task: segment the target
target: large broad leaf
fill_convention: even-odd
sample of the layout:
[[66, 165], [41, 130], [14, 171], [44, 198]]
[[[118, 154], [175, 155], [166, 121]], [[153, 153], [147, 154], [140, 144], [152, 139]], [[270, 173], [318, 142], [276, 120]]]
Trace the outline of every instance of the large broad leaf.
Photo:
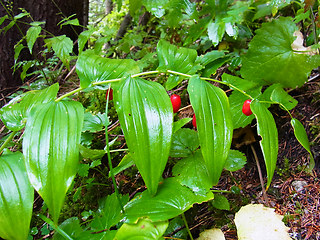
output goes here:
[[24, 127], [26, 118], [33, 107], [41, 104], [50, 102], [54, 100], [56, 96], [59, 89], [58, 83], [42, 90], [30, 91], [13, 99], [6, 105], [0, 109], [0, 118], [9, 130], [16, 131], [20, 130]]
[[190, 188], [197, 195], [206, 196], [210, 190], [211, 186], [211, 182], [209, 178], [207, 169], [202, 156], [201, 151], [198, 150], [195, 154], [188, 157], [179, 161], [173, 168], [172, 173], [181, 184]]
[[293, 51], [291, 44], [295, 41], [294, 32], [299, 29], [293, 22], [293, 18], [281, 18], [268, 23], [264, 23], [260, 29], [256, 31], [256, 35], [249, 44], [249, 49], [243, 60], [243, 64], [241, 71], [242, 76], [248, 80], [259, 81], [265, 84], [281, 83], [283, 87], [289, 87], [294, 88], [297, 86], [302, 86], [306, 81], [312, 69], [318, 67], [320, 64], [320, 55], [311, 56], [302, 52]]
[[294, 133], [297, 139], [302, 146], [307, 150], [310, 155], [310, 164], [307, 170], [312, 171], [315, 165], [315, 162], [310, 148], [310, 144], [305, 129], [299, 120], [292, 118], [291, 120], [291, 124], [294, 129]]
[[154, 222], [153, 222], [148, 219], [141, 219], [135, 224], [128, 224], [126, 223], [121, 226], [116, 235], [114, 239], [115, 240], [159, 240], [165, 232], [168, 226], [168, 221]]
[[[163, 40], [159, 40], [157, 47], [157, 52], [159, 61], [159, 65], [158, 69], [162, 71], [170, 70], [175, 71], [182, 73], [189, 74], [193, 74], [202, 67], [195, 62], [197, 58], [197, 54], [196, 50], [192, 49], [184, 48], [179, 48]], [[172, 75], [167, 79], [166, 88], [169, 90], [173, 88], [179, 84], [183, 77], [179, 76]]]
[[231, 144], [233, 128], [232, 119], [228, 99], [225, 93], [219, 88], [201, 79], [196, 75], [189, 80], [188, 91], [192, 106], [195, 112], [200, 145], [204, 160], [208, 169], [212, 184], [216, 185], [217, 184], [226, 161]]
[[278, 152], [278, 134], [274, 118], [268, 109], [262, 104], [258, 101], [253, 101], [250, 106], [252, 111], [255, 116], [257, 120], [257, 133], [261, 136], [262, 140], [260, 141], [260, 145], [263, 153], [264, 159], [266, 166], [268, 179], [267, 184], [267, 188], [270, 186], [276, 165]]
[[7, 151], [0, 158], [0, 237], [6, 239], [26, 240], [28, 236], [33, 207], [34, 191], [28, 179], [26, 172], [22, 153], [18, 152], [14, 153]]
[[32, 110], [29, 116], [25, 129], [23, 143], [23, 151], [27, 170], [30, 181], [33, 186], [38, 192], [47, 204], [54, 221], [57, 223], [65, 195], [73, 180], [77, 171], [79, 159], [79, 150], [80, 138], [83, 121], [83, 108], [80, 103], [72, 101], [61, 101], [39, 105]]
[[181, 214], [189, 209], [196, 203], [201, 203], [213, 199], [213, 195], [210, 191], [206, 196], [197, 195], [189, 188], [181, 185], [175, 178], [166, 178], [163, 183], [159, 185], [159, 189], [157, 195], [153, 197], [148, 191], [145, 191], [140, 195], [136, 197], [128, 203], [125, 207], [126, 216], [129, 223], [135, 223], [139, 218], [143, 218], [147, 217], [153, 221], [164, 221], [175, 217]]
[[151, 194], [155, 194], [163, 171], [168, 159], [171, 143], [173, 120], [173, 111], [171, 102], [165, 90], [160, 84], [144, 80], [140, 78], [129, 78], [123, 80], [119, 88], [115, 91], [114, 98], [115, 106], [119, 116], [119, 120], [127, 142], [130, 152], [132, 152], [135, 163], [143, 178]]
[[80, 54], [76, 66], [76, 70], [78, 75], [80, 79], [80, 87], [84, 88], [88, 87], [91, 83], [97, 82], [120, 78], [128, 75], [140, 72], [138, 65], [134, 60], [130, 59], [113, 59], [105, 58], [95, 54], [93, 50], [88, 50]]

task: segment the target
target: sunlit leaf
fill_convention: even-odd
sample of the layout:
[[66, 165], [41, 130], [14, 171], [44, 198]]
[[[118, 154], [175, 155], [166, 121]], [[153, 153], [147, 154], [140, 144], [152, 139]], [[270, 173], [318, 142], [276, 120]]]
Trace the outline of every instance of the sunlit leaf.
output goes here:
[[177, 132], [179, 129], [192, 120], [192, 118], [185, 118], [181, 119], [176, 122], [174, 122], [173, 129], [173, 133]]
[[[132, 166], [133, 164], [134, 166], [134, 161], [131, 153], [128, 153], [128, 154], [124, 156], [118, 165], [114, 168], [113, 169], [113, 174], [115, 175], [128, 168]], [[109, 170], [109, 177], [111, 177], [111, 173]]]
[[28, 179], [24, 163], [22, 153], [18, 152], [12, 153], [9, 151], [5, 151], [0, 158], [0, 237], [6, 239], [10, 239], [23, 240], [27, 239], [29, 231], [33, 207], [34, 191]]
[[115, 240], [129, 240], [127, 239], [134, 240], [156, 240], [161, 239], [161, 237], [165, 232], [168, 226], [168, 221], [154, 222], [153, 222], [148, 219], [141, 219], [135, 224], [131, 224], [125, 223], [121, 226], [116, 235], [114, 239]]
[[189, 209], [196, 203], [201, 203], [213, 199], [213, 195], [210, 191], [206, 196], [197, 195], [189, 188], [181, 185], [175, 178], [166, 178], [164, 182], [160, 184], [158, 192], [156, 196], [152, 196], [148, 191], [144, 191], [141, 195], [139, 195], [132, 200], [125, 206], [125, 210], [128, 222], [133, 223], [137, 221], [140, 218], [148, 217], [153, 221], [163, 221], [177, 216], [181, 214]]
[[131, 59], [113, 59], [105, 58], [95, 54], [92, 50], [88, 50], [80, 54], [76, 66], [76, 70], [78, 75], [80, 79], [80, 84], [82, 88], [87, 88], [91, 83], [97, 82], [114, 79], [121, 78], [130, 74], [138, 73], [140, 70], [137, 63]]
[[16, 131], [21, 130], [24, 126], [29, 113], [35, 106], [50, 102], [54, 100], [56, 96], [59, 89], [58, 83], [42, 90], [29, 91], [11, 100], [10, 102], [0, 109], [0, 118], [9, 130]]
[[273, 90], [271, 94], [270, 99], [274, 102], [280, 103], [281, 105], [285, 107], [285, 109], [290, 110], [294, 108], [297, 105], [298, 101], [288, 94], [281, 86], [277, 85]]
[[140, 78], [129, 78], [123, 80], [119, 88], [114, 93], [114, 101], [116, 109], [118, 113], [120, 123], [123, 131], [130, 151], [133, 155], [133, 159], [147, 186], [149, 191], [153, 194], [155, 194], [169, 155], [171, 143], [173, 120], [173, 112], [171, 102], [164, 88], [159, 83], [144, 80]]
[[233, 128], [232, 119], [228, 99], [223, 90], [214, 86], [208, 82], [202, 80], [197, 76], [195, 76], [190, 79], [188, 87], [188, 91], [191, 103], [195, 113], [197, 124], [198, 133], [202, 154], [208, 170], [213, 185], [217, 184], [226, 161], [229, 151], [231, 145]]
[[242, 76], [246, 79], [260, 82], [266, 85], [275, 83], [279, 83], [284, 87], [289, 87], [294, 88], [297, 86], [302, 86], [306, 81], [312, 69], [318, 67], [320, 64], [320, 56], [318, 55], [311, 56], [303, 53], [294, 51], [291, 45], [295, 39], [294, 32], [299, 29], [293, 22], [293, 18], [288, 18], [280, 17], [280, 18], [267, 23], [263, 23], [261, 28], [256, 31], [256, 35], [249, 44], [249, 49], [243, 60], [243, 64], [241, 71]]
[[32, 55], [32, 49], [36, 40], [38, 37], [40, 33], [42, 28], [39, 26], [33, 26], [29, 28], [26, 35], [27, 44], [30, 52]]
[[278, 152], [278, 134], [274, 118], [270, 112], [263, 104], [258, 101], [252, 101], [251, 106], [250, 104], [251, 109], [257, 120], [257, 129], [258, 135], [260, 135], [262, 139], [260, 143], [266, 166], [268, 179], [267, 184], [267, 188], [270, 186], [273, 176], [276, 165]]
[[31, 183], [45, 201], [54, 220], [57, 224], [62, 205], [63, 205], [65, 195], [73, 180], [76, 174], [79, 161], [79, 150], [80, 138], [83, 121], [83, 107], [79, 102], [69, 101], [61, 101], [59, 102], [52, 102], [36, 106], [30, 113], [25, 129], [23, 143], [23, 150], [27, 172]]

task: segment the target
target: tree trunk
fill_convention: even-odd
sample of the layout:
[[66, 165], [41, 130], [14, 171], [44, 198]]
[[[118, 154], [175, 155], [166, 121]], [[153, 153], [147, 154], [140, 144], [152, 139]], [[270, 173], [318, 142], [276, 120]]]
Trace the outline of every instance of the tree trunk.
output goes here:
[[105, 13], [106, 15], [110, 14], [113, 10], [113, 4], [112, 0], [105, 0]]
[[[11, 14], [14, 16], [20, 13], [19, 8], [23, 8], [30, 13], [34, 21], [44, 21], [46, 22], [44, 27], [47, 31], [56, 36], [61, 35], [66, 35], [74, 41], [78, 38], [78, 34], [83, 30], [82, 27], [66, 25], [61, 27], [56, 25], [65, 17], [68, 17], [75, 14], [81, 25], [86, 26], [88, 22], [88, 12], [89, 0], [27, 0], [29, 1], [21, 0], [14, 0]], [[20, 75], [19, 72], [13, 74], [12, 67], [14, 63], [14, 45], [25, 35], [29, 25], [19, 23], [18, 25], [10, 29], [6, 34], [1, 33], [0, 50], [0, 92], [3, 94], [9, 91], [9, 88], [21, 85]], [[18, 60], [28, 60], [32, 59], [27, 49], [23, 49]], [[43, 41], [37, 41], [33, 50], [36, 55], [39, 51], [43, 50]], [[0, 17], [8, 14], [0, 3]], [[30, 22], [29, 18], [25, 17], [19, 20], [26, 22]], [[10, 20], [6, 20], [1, 26], [1, 28], [8, 24]], [[78, 50], [75, 46], [74, 51]], [[0, 0], [2, 3], [6, 0]], [[18, 26], [21, 30], [19, 32]]]

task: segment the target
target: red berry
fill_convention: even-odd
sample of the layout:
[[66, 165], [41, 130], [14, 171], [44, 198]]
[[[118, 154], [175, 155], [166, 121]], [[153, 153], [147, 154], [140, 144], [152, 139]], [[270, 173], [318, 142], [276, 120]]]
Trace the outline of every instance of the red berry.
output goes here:
[[250, 110], [250, 105], [252, 100], [250, 99], [246, 100], [243, 104], [242, 111], [246, 116], [250, 116], [252, 113], [251, 108]]
[[113, 100], [113, 89], [111, 88], [109, 88], [106, 93], [106, 99], [108, 99], [108, 94], [109, 96], [109, 101]]
[[181, 99], [179, 95], [175, 94], [173, 94], [170, 98], [172, 104], [173, 110], [174, 113], [178, 112], [179, 108], [180, 110], [181, 103]]
[[195, 113], [193, 116], [192, 123], [195, 128], [197, 128], [196, 123], [196, 118]]

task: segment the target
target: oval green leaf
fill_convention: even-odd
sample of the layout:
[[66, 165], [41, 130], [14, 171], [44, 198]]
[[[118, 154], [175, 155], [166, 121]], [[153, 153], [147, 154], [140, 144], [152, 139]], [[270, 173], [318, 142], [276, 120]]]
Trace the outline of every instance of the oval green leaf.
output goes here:
[[307, 134], [305, 130], [305, 129], [300, 121], [294, 118], [291, 119], [291, 124], [294, 130], [294, 135], [295, 133], [296, 138], [303, 147], [307, 150], [310, 155], [310, 165], [308, 166], [308, 170], [311, 172], [315, 165], [315, 163], [310, 147], [310, 145]]
[[33, 207], [34, 191], [28, 179], [23, 159], [23, 155], [19, 152], [11, 153], [8, 151], [3, 154], [0, 158], [0, 237], [6, 239], [26, 240], [28, 236]]
[[134, 161], [143, 178], [148, 189], [152, 194], [156, 193], [159, 181], [168, 159], [171, 143], [173, 123], [173, 112], [171, 102], [165, 90], [160, 84], [144, 80], [140, 78], [133, 78], [129, 77], [122, 81], [120, 87], [115, 91], [114, 98], [115, 106], [118, 113], [120, 123], [126, 139], [129, 149], [133, 154]]
[[105, 58], [95, 54], [93, 50], [88, 50], [80, 54], [76, 66], [76, 70], [78, 75], [80, 79], [80, 86], [83, 88], [89, 87], [91, 83], [97, 82], [120, 78], [128, 75], [140, 72], [138, 65], [134, 60], [130, 59], [113, 59]]
[[275, 169], [277, 160], [278, 150], [278, 134], [274, 118], [270, 112], [263, 104], [258, 101], [252, 101], [251, 105], [251, 109], [257, 120], [257, 129], [258, 135], [260, 135], [262, 139], [260, 143], [266, 166], [268, 179], [267, 182], [267, 189], [270, 185]]
[[24, 134], [23, 145], [23, 149], [27, 171], [31, 183], [45, 201], [47, 205], [55, 223], [58, 223], [59, 214], [64, 201], [64, 197], [76, 174], [79, 160], [79, 150], [80, 138], [83, 122], [83, 108], [80, 103], [72, 101], [62, 101], [60, 102], [55, 102], [39, 105], [32, 110], [27, 122]]
[[219, 88], [201, 79], [197, 76], [193, 76], [190, 80], [188, 90], [192, 106], [195, 112], [200, 146], [204, 160], [208, 169], [209, 175], [213, 185], [217, 184], [229, 153], [232, 139], [233, 127], [228, 99], [225, 93]]

